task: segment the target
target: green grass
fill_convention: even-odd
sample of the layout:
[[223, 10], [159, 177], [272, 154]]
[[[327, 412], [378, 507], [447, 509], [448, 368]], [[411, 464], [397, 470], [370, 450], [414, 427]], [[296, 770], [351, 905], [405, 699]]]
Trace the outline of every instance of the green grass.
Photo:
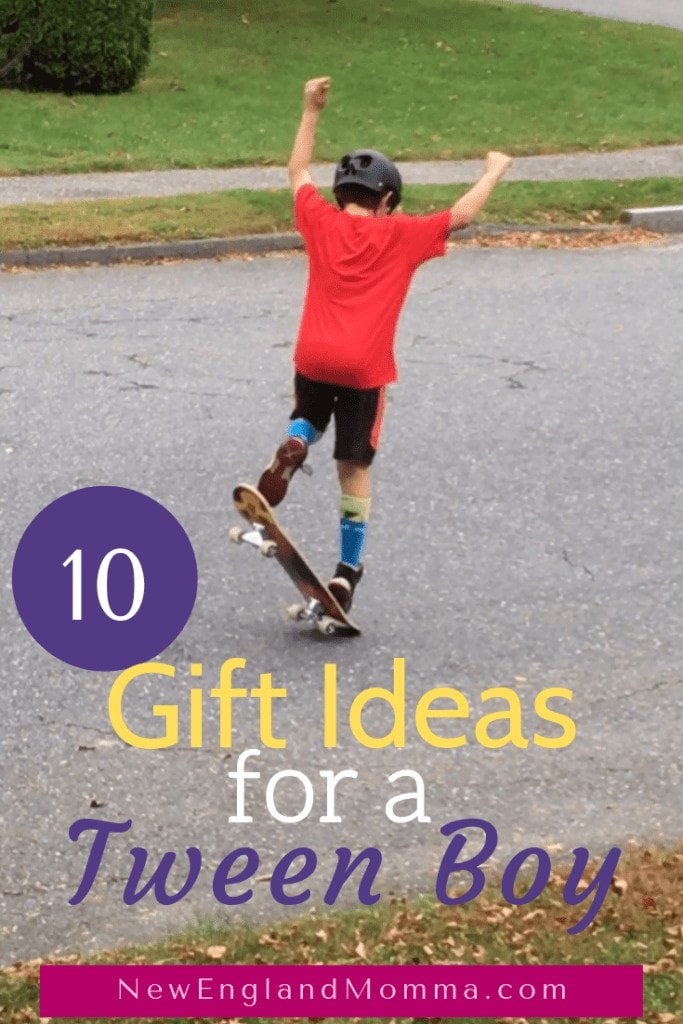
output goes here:
[[663, 28], [615, 22], [489, 0], [335, 0], [293, 0], [280, 4], [258, 0], [158, 0], [151, 66], [146, 77], [131, 94], [108, 97], [27, 94], [0, 89], [0, 174], [170, 167], [217, 166], [286, 161], [299, 114], [302, 83], [306, 77], [327, 73], [333, 76], [332, 99], [321, 121], [316, 157], [334, 160], [347, 148], [369, 144], [399, 158], [457, 158], [500, 148], [519, 154], [677, 142], [683, 141], [680, 98], [683, 93], [683, 33]]
[[[332, 964], [377, 963], [630, 964], [646, 964], [644, 1021], [648, 1024], [676, 1024], [676, 1012], [683, 1004], [683, 976], [679, 964], [683, 936], [680, 919], [680, 894], [683, 883], [683, 849], [666, 853], [631, 849], [620, 866], [619, 885], [613, 888], [593, 925], [577, 936], [566, 933], [577, 911], [569, 911], [561, 898], [562, 880], [558, 875], [533, 905], [513, 908], [495, 899], [493, 886], [475, 901], [456, 909], [427, 901], [394, 900], [371, 910], [301, 918], [278, 926], [226, 929], [203, 927], [152, 946], [119, 950], [88, 961], [102, 963], [328, 963]], [[38, 1021], [38, 960], [0, 970], [0, 1002], [3, 1024], [31, 1024]], [[552, 1018], [556, 1024], [570, 1024], [566, 1018]], [[137, 1024], [145, 1024], [146, 1019], [136, 1018]], [[470, 1017], [464, 1024], [476, 1024]]]
[[[232, 236], [293, 230], [291, 195], [285, 190], [255, 192], [241, 191], [192, 195], [160, 199], [130, 199], [2, 207], [0, 219], [0, 249], [87, 245]], [[534, 183], [503, 183], [496, 189], [480, 219], [484, 222], [568, 226], [590, 223], [615, 224], [626, 206], [638, 205], [666, 205], [683, 202], [683, 183], [677, 179], [652, 179], [618, 182], [590, 181]], [[447, 207], [467, 186], [411, 186], [405, 189], [404, 209], [414, 214]]]

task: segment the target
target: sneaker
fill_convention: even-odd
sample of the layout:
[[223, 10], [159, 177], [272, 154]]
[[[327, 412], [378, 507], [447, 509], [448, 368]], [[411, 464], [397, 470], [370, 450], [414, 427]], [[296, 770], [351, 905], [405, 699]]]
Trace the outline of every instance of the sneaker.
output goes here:
[[295, 471], [301, 467], [307, 456], [308, 450], [308, 445], [304, 438], [297, 436], [288, 436], [279, 446], [269, 466], [263, 471], [258, 484], [258, 489], [272, 507], [278, 505], [285, 497], [290, 480]]
[[364, 569], [362, 565], [356, 568], [341, 562], [337, 565], [334, 576], [328, 584], [328, 588], [344, 611], [348, 613], [352, 604], [355, 589], [363, 574]]

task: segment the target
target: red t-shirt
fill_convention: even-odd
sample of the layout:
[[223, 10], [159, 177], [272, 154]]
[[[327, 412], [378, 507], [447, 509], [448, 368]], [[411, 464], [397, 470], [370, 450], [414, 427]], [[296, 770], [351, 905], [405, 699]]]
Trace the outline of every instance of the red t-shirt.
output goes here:
[[309, 262], [308, 286], [294, 356], [295, 369], [310, 379], [363, 389], [378, 387], [396, 380], [397, 374], [393, 351], [397, 323], [413, 274], [419, 265], [430, 258], [444, 255], [450, 223], [450, 211], [425, 216], [395, 214], [378, 217], [351, 216], [324, 200], [311, 183], [298, 188], [295, 200], [295, 222], [305, 241]]

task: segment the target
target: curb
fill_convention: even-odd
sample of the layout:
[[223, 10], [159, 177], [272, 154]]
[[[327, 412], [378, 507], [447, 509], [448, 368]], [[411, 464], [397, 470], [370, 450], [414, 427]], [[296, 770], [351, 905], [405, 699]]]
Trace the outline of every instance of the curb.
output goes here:
[[683, 232], [683, 206], [662, 206], [664, 207], [634, 208], [625, 210], [623, 215], [625, 220], [630, 226], [658, 232], [674, 233]]
[[[262, 255], [280, 251], [303, 250], [303, 241], [297, 231], [256, 235], [163, 242], [134, 243], [120, 245], [18, 249], [0, 252], [0, 268], [24, 268], [73, 267], [90, 265], [111, 266], [122, 263], [152, 262], [163, 260], [213, 259], [233, 255], [237, 256]], [[634, 227], [645, 227], [634, 223], [628, 225], [556, 226], [522, 224], [482, 224], [451, 234], [451, 239], [465, 240], [478, 237], [494, 237], [512, 233], [533, 233], [575, 235], [597, 235], [603, 233], [626, 233]], [[666, 231], [663, 227], [651, 230]], [[683, 231], [683, 223], [676, 230]]]
[[39, 268], [59, 266], [78, 266], [92, 264], [107, 266], [127, 262], [141, 262], [168, 259], [209, 259], [228, 255], [261, 254], [277, 251], [303, 248], [303, 241], [296, 232], [226, 238], [215, 238], [166, 242], [137, 243], [111, 246], [58, 247], [0, 252], [0, 266]]

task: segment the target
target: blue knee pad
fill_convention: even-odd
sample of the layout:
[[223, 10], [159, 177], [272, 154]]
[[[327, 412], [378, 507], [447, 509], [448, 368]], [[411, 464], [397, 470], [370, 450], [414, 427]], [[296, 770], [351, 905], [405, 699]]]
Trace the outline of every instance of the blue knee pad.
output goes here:
[[320, 438], [320, 434], [315, 428], [312, 423], [304, 418], [298, 418], [290, 422], [287, 435], [291, 437], [299, 437], [304, 439], [309, 446]]

